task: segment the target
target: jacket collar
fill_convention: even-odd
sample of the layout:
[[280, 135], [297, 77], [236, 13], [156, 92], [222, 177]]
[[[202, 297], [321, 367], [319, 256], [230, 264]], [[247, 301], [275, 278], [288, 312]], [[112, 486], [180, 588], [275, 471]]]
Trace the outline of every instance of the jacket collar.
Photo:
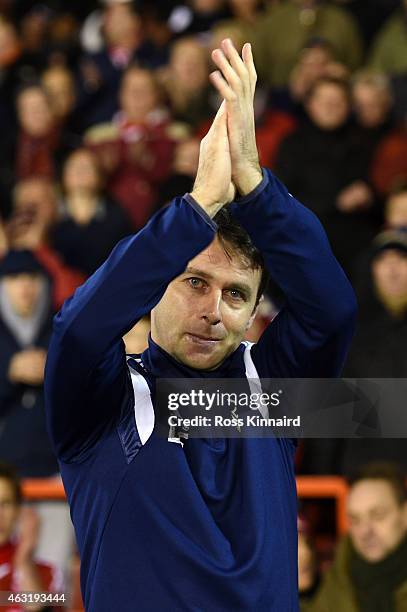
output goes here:
[[161, 347], [153, 341], [150, 333], [149, 338], [149, 346], [142, 354], [141, 358], [144, 366], [154, 377], [169, 378], [237, 378], [245, 376], [245, 371], [243, 357], [245, 346], [242, 342], [235, 351], [225, 359], [225, 360], [219, 367], [214, 370], [197, 370], [177, 361]]

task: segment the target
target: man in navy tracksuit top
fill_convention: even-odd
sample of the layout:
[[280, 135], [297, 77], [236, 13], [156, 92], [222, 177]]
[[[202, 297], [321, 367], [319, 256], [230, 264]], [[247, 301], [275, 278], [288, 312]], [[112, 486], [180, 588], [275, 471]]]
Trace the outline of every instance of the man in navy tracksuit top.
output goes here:
[[[250, 45], [244, 45], [241, 58], [228, 39], [212, 55], [219, 69], [210, 79], [225, 100], [202, 144], [196, 183], [192, 195], [176, 198], [168, 207], [158, 212], [143, 230], [119, 243], [103, 266], [68, 300], [55, 318], [46, 371], [47, 416], [49, 430], [58, 455], [81, 556], [81, 583], [86, 612], [216, 612], [221, 611], [298, 612], [297, 574], [296, 495], [293, 462], [296, 443], [289, 439], [187, 439], [184, 444], [156, 435], [154, 395], [156, 378], [195, 377], [235, 378], [278, 377], [327, 377], [339, 375], [352, 334], [355, 306], [353, 292], [332, 253], [316, 216], [296, 201], [270, 172], [259, 170], [252, 115], [255, 75]], [[231, 217], [242, 226], [264, 258], [267, 267], [286, 295], [286, 304], [255, 346], [240, 342], [255, 313], [262, 272], [255, 249], [228, 237], [212, 218], [233, 198], [235, 187], [242, 197], [229, 205]], [[122, 336], [147, 312], [151, 312], [152, 330], [148, 349], [140, 356], [126, 357]]]

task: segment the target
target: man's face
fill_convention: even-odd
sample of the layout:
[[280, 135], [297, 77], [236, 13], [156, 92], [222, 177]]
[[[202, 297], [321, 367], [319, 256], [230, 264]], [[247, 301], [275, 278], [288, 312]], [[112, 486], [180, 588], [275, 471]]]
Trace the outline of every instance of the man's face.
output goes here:
[[43, 137], [49, 132], [53, 124], [53, 117], [46, 97], [40, 89], [33, 87], [22, 92], [18, 98], [17, 103], [18, 115], [21, 126], [31, 137]]
[[375, 285], [381, 293], [390, 297], [401, 297], [407, 295], [407, 254], [390, 248], [377, 255], [372, 263], [372, 272]]
[[196, 41], [188, 39], [184, 41], [180, 41], [175, 47], [172, 53], [171, 60], [171, 67], [175, 81], [185, 88], [191, 91], [198, 91], [203, 87], [207, 85], [208, 79], [208, 68], [209, 64], [206, 50]]
[[140, 20], [137, 15], [132, 9], [130, 2], [122, 2], [124, 3], [112, 4], [106, 8], [104, 16], [104, 26], [103, 30], [108, 46], [120, 46], [131, 47], [137, 44], [140, 34]]
[[75, 103], [75, 85], [71, 73], [67, 70], [63, 68], [52, 68], [47, 71], [43, 77], [43, 84], [48, 94], [53, 107], [54, 112], [57, 117], [63, 119], [69, 115], [73, 108]]
[[37, 219], [41, 219], [46, 225], [50, 225], [56, 220], [57, 212], [57, 200], [55, 190], [52, 184], [45, 179], [37, 177], [33, 177], [20, 181], [17, 186], [14, 204], [14, 212], [19, 213], [34, 212]]
[[352, 94], [353, 96], [353, 103], [355, 111], [360, 123], [367, 128], [372, 128], [381, 125], [385, 120], [391, 104], [391, 98], [387, 92], [377, 87], [367, 84], [359, 83], [354, 86]]
[[22, 274], [9, 275], [4, 278], [4, 285], [6, 294], [15, 313], [22, 317], [30, 317], [38, 301], [43, 281], [43, 277], [39, 274], [29, 273], [20, 273]]
[[261, 270], [248, 268], [238, 254], [228, 257], [217, 237], [210, 246], [190, 261], [185, 272], [171, 282], [161, 300], [151, 313], [151, 334], [154, 341], [178, 361], [196, 369], [211, 370], [220, 365], [237, 347], [241, 341], [254, 316], [257, 293], [261, 277]]
[[87, 194], [92, 193], [97, 193], [100, 186], [100, 179], [97, 167], [97, 162], [92, 152], [85, 149], [80, 149], [72, 153], [66, 161], [64, 166], [63, 179], [64, 187], [67, 192], [79, 192]]
[[121, 107], [129, 121], [141, 121], [145, 119], [149, 113], [155, 109], [158, 103], [158, 92], [151, 73], [149, 71], [135, 68], [130, 70], [124, 77], [121, 85], [120, 94], [120, 101]]
[[346, 94], [342, 87], [334, 83], [320, 83], [315, 89], [307, 103], [306, 107], [308, 114], [313, 122], [322, 130], [334, 130], [340, 127], [347, 121], [349, 114], [349, 102]]
[[16, 501], [14, 491], [9, 481], [3, 478], [0, 478], [0, 546], [6, 543], [10, 539], [17, 521], [19, 513], [19, 506]]
[[397, 548], [407, 531], [407, 504], [400, 504], [390, 484], [384, 480], [377, 479], [366, 479], [355, 484], [351, 489], [348, 499], [349, 532], [354, 547], [361, 557], [372, 563], [381, 561]]

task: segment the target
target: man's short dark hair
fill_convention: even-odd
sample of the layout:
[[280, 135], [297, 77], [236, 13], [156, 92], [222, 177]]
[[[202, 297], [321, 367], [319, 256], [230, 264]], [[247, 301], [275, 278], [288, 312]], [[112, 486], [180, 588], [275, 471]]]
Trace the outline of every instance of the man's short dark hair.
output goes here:
[[364, 480], [381, 480], [387, 482], [392, 489], [399, 504], [402, 505], [407, 501], [406, 475], [398, 464], [390, 462], [372, 462], [362, 466], [348, 478], [348, 482], [351, 487]]
[[264, 259], [261, 253], [253, 244], [248, 233], [234, 218], [226, 206], [224, 207], [215, 215], [214, 220], [218, 227], [217, 232], [217, 236], [227, 256], [231, 259], [234, 253], [239, 254], [248, 268], [256, 270], [257, 269], [261, 270], [261, 277], [256, 298], [256, 306], [267, 287], [269, 279], [269, 275], [265, 266]]
[[19, 505], [22, 503], [23, 497], [21, 483], [16, 471], [12, 466], [4, 462], [0, 462], [0, 479], [5, 480], [9, 483], [13, 491], [16, 504]]

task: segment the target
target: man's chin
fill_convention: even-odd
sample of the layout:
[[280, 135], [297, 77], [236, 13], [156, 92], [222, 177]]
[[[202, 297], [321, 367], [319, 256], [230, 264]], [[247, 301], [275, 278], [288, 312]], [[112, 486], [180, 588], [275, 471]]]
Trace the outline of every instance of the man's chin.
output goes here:
[[225, 360], [225, 356], [220, 356], [194, 355], [184, 355], [179, 360], [185, 365], [191, 368], [198, 370], [213, 370], [217, 368]]
[[176, 359], [188, 367], [198, 370], [213, 370], [220, 366], [231, 351], [228, 352], [224, 347], [214, 347], [212, 350], [188, 350], [180, 352], [180, 354], [176, 356]]
[[359, 553], [360, 556], [370, 563], [377, 563], [384, 559], [386, 555], [382, 548], [370, 548], [368, 549], [360, 550]]

